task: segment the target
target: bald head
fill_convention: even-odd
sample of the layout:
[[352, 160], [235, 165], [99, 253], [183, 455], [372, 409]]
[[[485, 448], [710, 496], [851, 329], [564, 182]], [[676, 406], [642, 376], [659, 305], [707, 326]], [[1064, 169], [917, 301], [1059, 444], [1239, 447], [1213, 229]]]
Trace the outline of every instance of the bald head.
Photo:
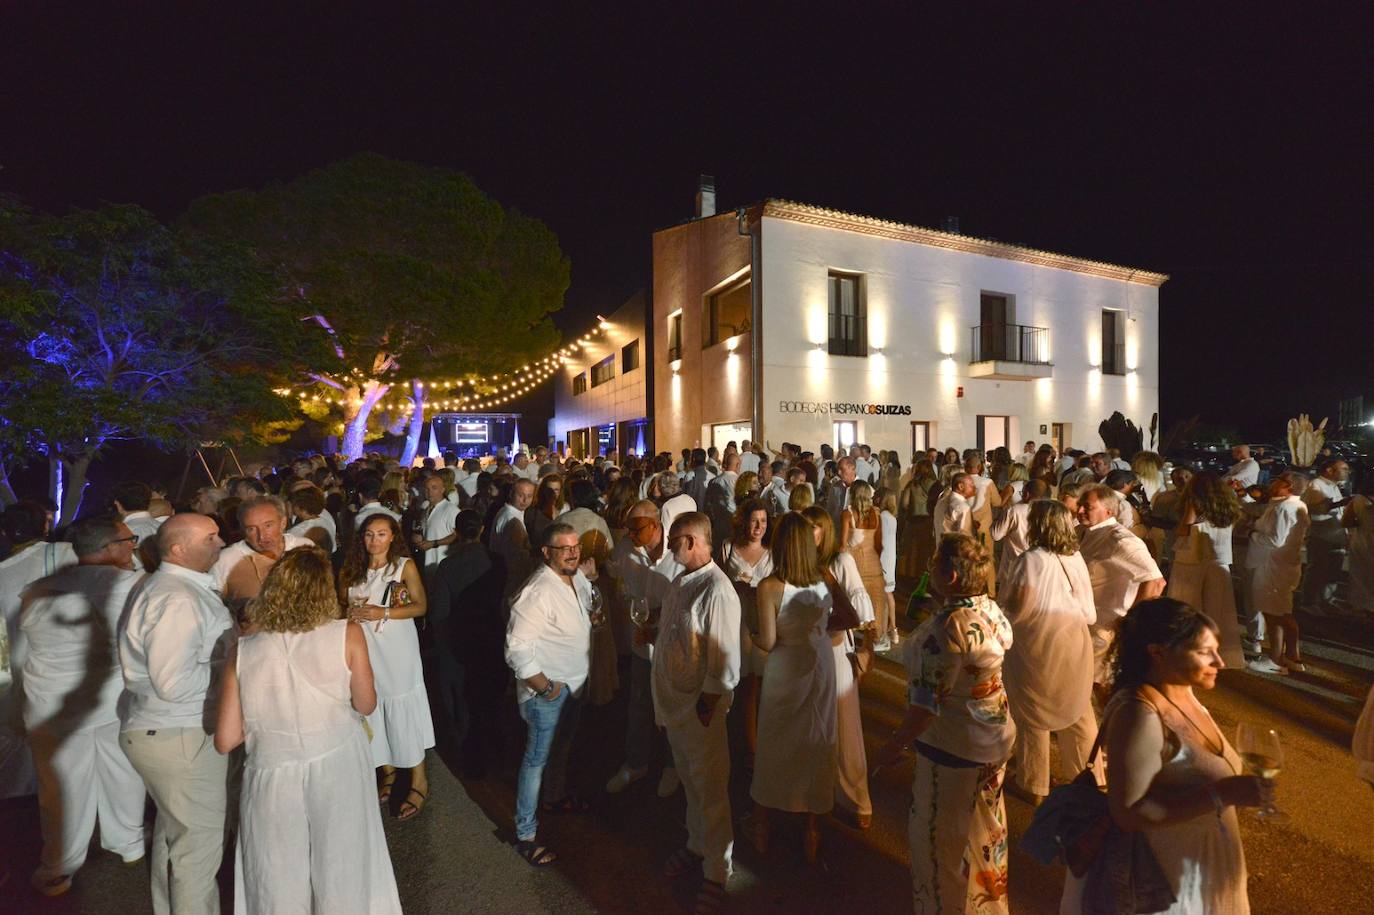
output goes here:
[[650, 500], [641, 500], [634, 505], [627, 514], [627, 518], [647, 517], [658, 518], [660, 515], [660, 509]]
[[207, 572], [214, 565], [224, 544], [219, 536], [217, 524], [209, 517], [192, 513], [172, 515], [160, 527], [157, 534], [157, 549], [162, 561], [200, 572]]

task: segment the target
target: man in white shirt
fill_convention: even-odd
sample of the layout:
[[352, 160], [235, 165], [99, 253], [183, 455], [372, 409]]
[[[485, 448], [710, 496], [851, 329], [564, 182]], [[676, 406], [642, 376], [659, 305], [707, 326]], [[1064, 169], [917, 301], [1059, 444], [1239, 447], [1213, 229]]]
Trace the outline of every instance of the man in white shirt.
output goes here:
[[1100, 686], [1108, 682], [1106, 655], [1115, 637], [1117, 622], [1138, 602], [1163, 595], [1166, 582], [1143, 540], [1116, 522], [1119, 494], [1104, 485], [1093, 484], [1082, 488], [1078, 505], [1080, 552], [1088, 569], [1093, 588], [1096, 622], [1089, 627], [1093, 638], [1095, 667], [1094, 682]]
[[665, 597], [657, 623], [652, 681], [654, 706], [658, 721], [664, 725], [686, 796], [687, 843], [685, 849], [669, 858], [665, 873], [671, 878], [700, 865], [707, 885], [700, 892], [721, 902], [730, 872], [733, 839], [728, 792], [730, 768], [725, 719], [740, 672], [741, 603], [731, 581], [713, 561], [709, 519], [697, 512], [679, 516], [670, 530], [668, 545], [683, 569]]
[[364, 476], [358, 481], [356, 489], [361, 504], [354, 517], [355, 530], [361, 531], [366, 520], [371, 514], [382, 513], [389, 515], [400, 524], [401, 518], [399, 513], [382, 505], [378, 500], [381, 492], [381, 480], [373, 475], [369, 474]]
[[535, 485], [527, 480], [519, 479], [511, 485], [508, 498], [494, 519], [488, 547], [505, 561], [507, 570], [507, 597], [514, 596], [525, 583], [534, 566], [529, 539], [524, 517], [534, 498]]
[[793, 486], [805, 482], [805, 471], [796, 467], [789, 469], [783, 461], [777, 460], [770, 465], [772, 477], [768, 486], [762, 490], [762, 495], [769, 508], [772, 515], [781, 515], [787, 511]]
[[1303, 601], [1306, 606], [1325, 613], [1334, 595], [1336, 583], [1344, 563], [1348, 545], [1347, 532], [1341, 522], [1341, 508], [1349, 502], [1341, 487], [1349, 479], [1349, 466], [1345, 461], [1337, 459], [1325, 465], [1300, 494], [1310, 514], [1310, 529], [1307, 542], [1307, 570], [1303, 588]]
[[741, 445], [740, 460], [740, 472], [750, 472], [761, 473], [761, 466], [764, 462], [760, 453], [755, 450], [752, 441], [744, 440]]
[[531, 461], [526, 453], [522, 450], [516, 454], [513, 463], [514, 472], [519, 477], [537, 483], [539, 470], [539, 465]]
[[42, 853], [31, 883], [42, 895], [55, 896], [68, 891], [76, 871], [84, 864], [98, 817], [101, 846], [131, 864], [144, 858], [143, 814], [146, 794], [143, 781], [120, 748], [117, 703], [123, 687], [116, 642], [119, 620], [131, 590], [143, 576], [132, 566], [137, 538], [127, 525], [110, 517], [79, 519], [67, 532], [79, 562], [34, 583], [25, 592], [21, 623], [29, 648], [24, 664], [24, 721], [38, 776]]
[[289, 496], [289, 507], [295, 523], [287, 530], [288, 535], [292, 535], [310, 540], [326, 552], [332, 555], [338, 545], [337, 530], [334, 519], [326, 508], [326, 497], [324, 491], [313, 484], [307, 483], [302, 486], [294, 487]]
[[[622, 596], [628, 601], [641, 601], [650, 615], [660, 607], [671, 583], [683, 570], [671, 551], [666, 548], [666, 538], [658, 507], [652, 501], [644, 500], [636, 504], [627, 515], [627, 534], [617, 541], [608, 566], [609, 571], [619, 584]], [[606, 785], [608, 793], [619, 793], [646, 774], [656, 732], [651, 687], [652, 644], [645, 629], [636, 627], [631, 639], [631, 662], [624, 763]], [[668, 796], [676, 790], [678, 779], [670, 754], [660, 784], [660, 796]]]
[[858, 445], [859, 456], [856, 460], [856, 472], [857, 478], [862, 479], [875, 486], [881, 474], [881, 468], [877, 459], [873, 457], [870, 445]]
[[1251, 449], [1247, 444], [1235, 445], [1231, 450], [1231, 454], [1235, 462], [1222, 477], [1224, 481], [1237, 483], [1242, 487], [1247, 489], [1258, 484], [1260, 469], [1258, 462], [1251, 457]]
[[424, 506], [423, 533], [413, 535], [414, 544], [423, 552], [423, 567], [427, 589], [432, 583], [432, 577], [439, 564], [447, 555], [449, 546], [457, 537], [455, 526], [459, 508], [456, 502], [448, 500], [444, 479], [436, 473], [426, 478], [423, 485], [427, 501]]
[[1024, 445], [1022, 453], [1017, 456], [1017, 461], [1028, 468], [1032, 463], [1037, 450], [1034, 440], [1027, 440]]
[[[1302, 576], [1302, 547], [1310, 526], [1310, 503], [1305, 500], [1306, 478], [1298, 472], [1286, 472], [1270, 484], [1269, 503], [1251, 533], [1246, 558], [1247, 567], [1251, 570], [1249, 607], [1256, 613], [1262, 614], [1270, 640], [1270, 653], [1250, 661], [1247, 666], [1258, 672], [1285, 675], [1291, 670], [1306, 670], [1299, 656], [1298, 627], [1293, 615], [1293, 595]], [[1246, 627], [1252, 641], [1256, 641], [1252, 624]]]
[[1028, 539], [1030, 504], [1033, 500], [1047, 498], [1048, 486], [1042, 479], [1027, 481], [1022, 488], [1022, 500], [1004, 509], [991, 526], [990, 534], [993, 541], [1003, 541], [997, 572], [999, 586], [1005, 585], [1016, 560], [1029, 549]]
[[119, 655], [125, 689], [119, 701], [121, 747], [146, 785], [158, 809], [152, 844], [151, 881], [154, 912], [160, 915], [176, 912], [219, 913], [219, 893], [215, 878], [223, 853], [228, 762], [213, 746], [220, 673], [238, 632], [208, 573], [224, 547], [214, 520], [197, 514], [179, 514], [165, 522], [156, 538], [161, 564], [131, 595], [119, 637]]
[[[1109, 448], [1107, 454], [1109, 461], [1109, 466], [1108, 473], [1112, 470], [1123, 470], [1128, 471], [1131, 469], [1129, 461], [1122, 456], [1120, 450], [1115, 448]], [[1100, 481], [1106, 477], [1104, 475], [1098, 479]]]
[[[146, 484], [135, 481], [125, 481], [116, 485], [112, 492], [112, 506], [120, 519], [141, 542], [151, 542], [163, 520], [152, 515], [150, 508], [153, 496], [152, 489]], [[135, 570], [142, 570], [144, 565], [136, 549], [132, 558]]]
[[455, 485], [467, 498], [460, 497], [460, 503], [464, 505], [475, 496], [478, 479], [481, 473], [481, 466], [479, 461], [470, 458], [462, 461], [461, 468], [455, 470]]
[[680, 482], [673, 473], [665, 473], [659, 475], [660, 507], [660, 519], [664, 530], [669, 530], [674, 519], [680, 514], [697, 510], [698, 504], [690, 494], [680, 491]]
[[543, 562], [528, 578], [512, 603], [505, 648], [506, 662], [514, 673], [520, 714], [527, 726], [525, 750], [518, 774], [515, 819], [518, 852], [532, 865], [545, 866], [557, 859], [551, 851], [537, 843], [537, 811], [541, 798], [545, 803], [566, 810], [584, 809], [568, 792], [566, 774], [569, 754], [581, 712], [581, 692], [589, 673], [591, 645], [591, 584], [581, 569], [581, 549], [576, 529], [557, 521], [545, 529], [542, 548]]
[[937, 500], [932, 515], [936, 545], [947, 535], [958, 533], [973, 535], [974, 531], [973, 523], [972, 502], [976, 492], [976, 487], [972, 476], [965, 472], [958, 472], [951, 477], [950, 484]]
[[0, 561], [0, 607], [9, 653], [9, 669], [0, 668], [0, 798], [32, 795], [37, 785], [30, 752], [24, 740], [10, 725], [17, 718], [26, 640], [20, 627], [21, 595], [31, 583], [75, 562], [76, 557], [70, 544], [47, 542], [50, 523], [43, 505], [31, 502], [21, 502], [9, 507], [0, 517], [0, 527], [13, 546], [9, 556]]
[[284, 503], [276, 496], [259, 496], [240, 504], [237, 516], [244, 534], [243, 540], [222, 550], [210, 572], [216, 589], [233, 612], [238, 613], [250, 599], [257, 596], [267, 572], [288, 550], [314, 545], [310, 539], [287, 532], [287, 512]]

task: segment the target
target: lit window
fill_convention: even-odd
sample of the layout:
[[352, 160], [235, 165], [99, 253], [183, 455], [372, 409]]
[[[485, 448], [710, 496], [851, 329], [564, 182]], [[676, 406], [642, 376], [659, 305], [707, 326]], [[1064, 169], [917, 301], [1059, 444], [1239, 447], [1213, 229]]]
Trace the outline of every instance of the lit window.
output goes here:
[[703, 349], [748, 331], [751, 326], [751, 284], [748, 278], [707, 297], [703, 326]]
[[829, 339], [828, 352], [832, 355], [867, 357], [868, 353], [865, 304], [863, 298], [862, 275], [831, 272], [829, 276]]
[[609, 381], [615, 377], [615, 358], [613, 353], [591, 367], [591, 386], [596, 387]]

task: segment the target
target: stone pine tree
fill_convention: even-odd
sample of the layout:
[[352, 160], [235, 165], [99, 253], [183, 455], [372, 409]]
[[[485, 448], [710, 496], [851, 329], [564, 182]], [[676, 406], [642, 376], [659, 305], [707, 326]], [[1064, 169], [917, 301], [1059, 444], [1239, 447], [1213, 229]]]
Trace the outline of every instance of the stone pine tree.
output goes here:
[[[273, 279], [239, 251], [187, 238], [136, 206], [111, 205], [54, 216], [33, 211], [12, 198], [0, 198], [0, 361], [0, 468], [45, 458], [49, 467], [49, 492], [64, 519], [75, 518], [90, 466], [113, 441], [145, 440], [168, 447], [188, 446], [206, 439], [243, 441], [255, 425], [291, 417], [273, 390], [298, 357], [308, 364], [310, 339], [300, 334], [294, 313], [279, 303]], [[0, 482], [0, 498], [14, 495]]]
[[[212, 237], [244, 240], [260, 261], [283, 277], [284, 294], [301, 319], [332, 346], [332, 360], [307, 373], [307, 380], [342, 402], [343, 452], [350, 460], [362, 454], [369, 416], [380, 401], [398, 387], [414, 398], [416, 415], [423, 412], [420, 379], [501, 372], [543, 356], [557, 346], [558, 334], [549, 316], [561, 307], [571, 271], [554, 235], [541, 222], [500, 206], [463, 174], [362, 153], [283, 184], [204, 197], [193, 203], [185, 219], [186, 226]], [[414, 417], [415, 439], [423, 416]]]

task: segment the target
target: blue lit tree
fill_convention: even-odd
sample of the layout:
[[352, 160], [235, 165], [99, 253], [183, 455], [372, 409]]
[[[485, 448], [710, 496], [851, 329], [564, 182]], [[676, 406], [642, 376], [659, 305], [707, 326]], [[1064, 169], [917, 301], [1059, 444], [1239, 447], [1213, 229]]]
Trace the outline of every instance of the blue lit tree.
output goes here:
[[414, 404], [409, 438], [418, 443], [424, 392], [414, 381], [437, 375], [449, 377], [505, 371], [553, 351], [559, 338], [549, 316], [561, 307], [570, 271], [553, 234], [541, 222], [500, 206], [461, 173], [386, 159], [374, 154], [360, 154], [281, 185], [205, 197], [193, 203], [184, 223], [209, 237], [244, 241], [263, 264], [284, 276], [297, 316], [333, 347], [334, 364], [316, 365], [301, 378], [343, 404], [343, 453], [350, 459], [361, 455], [372, 409], [396, 387], [404, 388]]
[[272, 387], [297, 370], [297, 359], [318, 358], [301, 338], [295, 314], [283, 304], [276, 279], [241, 252], [182, 236], [139, 207], [112, 205], [55, 216], [34, 212], [12, 199], [0, 199], [0, 350], [7, 367], [0, 379], [0, 464], [7, 467], [41, 457], [49, 464], [50, 492], [65, 519], [76, 516], [90, 465], [112, 441], [144, 440], [168, 447], [188, 446], [206, 439], [238, 441], [254, 438], [254, 426], [291, 417]]

